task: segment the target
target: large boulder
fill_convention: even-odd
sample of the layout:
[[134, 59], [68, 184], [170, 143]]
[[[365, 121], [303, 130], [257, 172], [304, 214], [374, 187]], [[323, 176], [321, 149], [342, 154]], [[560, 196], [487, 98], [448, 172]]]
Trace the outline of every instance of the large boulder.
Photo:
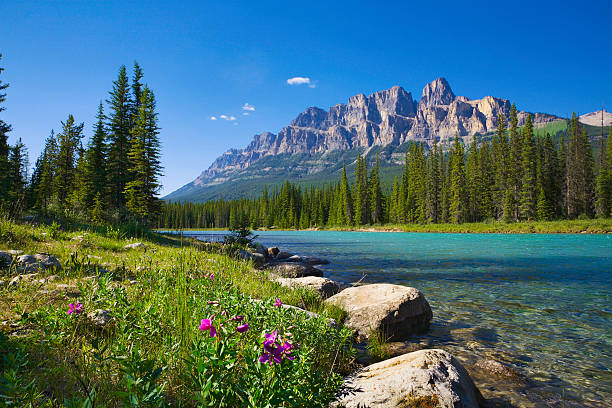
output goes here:
[[251, 261], [258, 265], [262, 265], [265, 261], [266, 259], [264, 255], [260, 253], [253, 253], [243, 250], [239, 250], [237, 253], [237, 257], [244, 260]]
[[339, 306], [347, 312], [347, 317], [344, 324], [355, 331], [358, 341], [366, 341], [373, 332], [385, 333], [392, 341], [398, 341], [407, 338], [414, 333], [420, 333], [428, 330], [432, 315], [432, 310], [422, 293], [415, 288], [390, 284], [373, 284], [348, 288], [326, 300], [325, 302]]
[[432, 406], [444, 408], [477, 408], [483, 405], [483, 398], [465, 369], [453, 356], [444, 350], [436, 349], [427, 349], [413, 352], [374, 364], [358, 371], [346, 379], [345, 383], [332, 407], [355, 408], [359, 407], [378, 408], [387, 408], [421, 406]]
[[275, 247], [272, 247], [268, 248], [268, 255], [271, 257], [276, 257], [276, 255], [280, 252], [279, 248], [274, 246]]
[[293, 288], [297, 288], [301, 287], [313, 290], [319, 293], [322, 298], [328, 298], [336, 294], [340, 291], [340, 287], [336, 282], [326, 278], [313, 276], [306, 276], [308, 277], [294, 278], [278, 278], [276, 281], [282, 285]]
[[273, 264], [272, 269], [272, 273], [277, 275], [281, 277], [290, 278], [297, 278], [309, 276], [317, 276], [322, 277], [324, 272], [310, 265], [300, 263], [290, 262], [282, 262]]

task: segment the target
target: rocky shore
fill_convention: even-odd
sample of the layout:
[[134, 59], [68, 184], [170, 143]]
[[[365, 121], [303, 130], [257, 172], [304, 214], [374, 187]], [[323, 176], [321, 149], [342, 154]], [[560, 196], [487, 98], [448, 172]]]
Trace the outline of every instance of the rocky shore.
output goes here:
[[[327, 264], [329, 260], [301, 256], [282, 251], [277, 247], [268, 248], [257, 244], [251, 251], [239, 251], [238, 258], [253, 261], [257, 267], [267, 270], [270, 279], [284, 286], [314, 290], [328, 303], [342, 308], [347, 314], [342, 324], [353, 331], [357, 350], [365, 349], [373, 336], [380, 336], [393, 342], [384, 346], [401, 344], [415, 335], [427, 333], [434, 314], [424, 295], [416, 288], [390, 284], [360, 284], [348, 285], [326, 278], [316, 265]], [[486, 402], [467, 371], [457, 359], [448, 352], [440, 349], [412, 350], [406, 347], [395, 347], [395, 351], [388, 352], [389, 358], [373, 364], [365, 354], [358, 359], [360, 368], [347, 377], [332, 407], [381, 407], [425, 406], [448, 407], [486, 407]]]

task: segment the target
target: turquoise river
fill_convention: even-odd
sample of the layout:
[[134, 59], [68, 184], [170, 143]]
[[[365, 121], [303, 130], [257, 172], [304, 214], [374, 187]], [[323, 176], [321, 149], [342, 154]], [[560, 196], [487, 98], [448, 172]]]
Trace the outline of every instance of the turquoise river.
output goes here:
[[[597, 407], [612, 406], [612, 235], [568, 234], [460, 234], [306, 231], [259, 231], [257, 241], [267, 246], [275, 245], [288, 252], [327, 258], [332, 263], [320, 267], [326, 277], [343, 282], [391, 283], [415, 287], [423, 292], [433, 309], [434, 319], [429, 334], [411, 339], [404, 347], [441, 347], [453, 352], [466, 366], [484, 395], [498, 406], [590, 406]], [[511, 369], [499, 375], [483, 368], [482, 361], [498, 361]], [[224, 233], [203, 231], [185, 233], [209, 240]]]

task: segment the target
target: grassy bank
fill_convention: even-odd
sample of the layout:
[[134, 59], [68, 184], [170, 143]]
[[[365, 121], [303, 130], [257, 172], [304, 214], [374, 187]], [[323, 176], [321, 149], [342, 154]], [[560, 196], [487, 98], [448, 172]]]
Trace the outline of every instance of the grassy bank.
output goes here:
[[[569, 220], [549, 221], [543, 221], [508, 223], [501, 222], [481, 223], [445, 224], [395, 224], [375, 225], [359, 227], [330, 227], [318, 228], [309, 230], [352, 231], [400, 232], [458, 233], [581, 233], [604, 234], [612, 233], [612, 218], [606, 219]], [[185, 228], [181, 231], [198, 231], [202, 230], [213, 231], [222, 231], [227, 229], [221, 228]], [[262, 228], [258, 230], [280, 230], [274, 228], [270, 229]]]
[[[66, 232], [53, 228], [15, 224], [0, 220], [0, 250], [12, 249], [23, 250], [26, 254], [47, 253], [59, 258], [61, 269], [43, 271], [33, 280], [6, 285], [19, 272], [14, 264], [0, 268], [0, 358], [0, 405], [48, 407], [181, 406], [326, 406], [348, 370], [353, 357], [348, 330], [331, 328], [326, 317], [341, 317], [338, 310], [325, 308], [316, 293], [305, 290], [290, 290], [266, 279], [265, 273], [220, 251], [206, 250], [199, 243], [154, 234], [140, 240], [146, 247], [138, 249], [124, 249], [131, 241], [113, 228], [105, 232], [81, 231]], [[98, 327], [87, 315], [98, 308], [110, 312], [111, 320]], [[322, 317], [309, 319], [304, 313], [276, 306], [276, 300], [320, 313]], [[81, 304], [82, 311], [68, 314], [71, 305]], [[270, 349], [262, 347], [264, 340], [272, 340]]]

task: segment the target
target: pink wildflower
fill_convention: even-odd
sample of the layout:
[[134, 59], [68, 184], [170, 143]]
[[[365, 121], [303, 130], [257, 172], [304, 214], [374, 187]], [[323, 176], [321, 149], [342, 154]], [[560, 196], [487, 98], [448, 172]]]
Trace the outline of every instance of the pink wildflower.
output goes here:
[[69, 309], [67, 312], [69, 315], [74, 313], [76, 314], [80, 314], [82, 311], [83, 307], [84, 306], [77, 301], [76, 300], [76, 304], [72, 303], [69, 304]]

